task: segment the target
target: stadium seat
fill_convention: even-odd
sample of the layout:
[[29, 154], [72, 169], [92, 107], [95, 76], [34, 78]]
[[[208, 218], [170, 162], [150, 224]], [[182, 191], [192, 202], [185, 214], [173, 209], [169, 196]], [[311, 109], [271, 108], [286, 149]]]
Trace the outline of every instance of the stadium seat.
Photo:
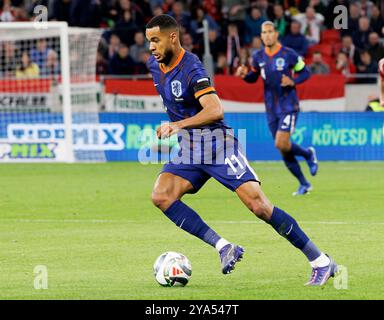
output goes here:
[[321, 43], [333, 44], [337, 43], [341, 41], [340, 34], [339, 30], [331, 29], [326, 29], [328, 30], [323, 30], [321, 33]]
[[309, 48], [307, 55], [308, 56], [312, 56], [313, 53], [317, 51], [319, 51], [323, 56], [324, 57], [332, 57], [333, 55], [333, 46], [329, 44], [325, 43], [325, 44], [320, 43]]

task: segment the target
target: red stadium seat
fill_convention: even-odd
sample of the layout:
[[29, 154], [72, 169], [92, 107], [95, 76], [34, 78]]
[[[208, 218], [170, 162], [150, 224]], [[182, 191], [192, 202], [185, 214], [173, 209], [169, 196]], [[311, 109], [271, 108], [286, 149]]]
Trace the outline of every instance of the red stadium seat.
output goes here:
[[309, 48], [307, 55], [308, 56], [312, 56], [313, 53], [317, 51], [319, 51], [323, 56], [324, 57], [332, 57], [333, 55], [333, 46], [329, 44], [324, 44], [320, 43]]
[[331, 29], [327, 29], [329, 30], [323, 30], [321, 33], [321, 43], [333, 44], [337, 43], [341, 41], [340, 33], [339, 30]]

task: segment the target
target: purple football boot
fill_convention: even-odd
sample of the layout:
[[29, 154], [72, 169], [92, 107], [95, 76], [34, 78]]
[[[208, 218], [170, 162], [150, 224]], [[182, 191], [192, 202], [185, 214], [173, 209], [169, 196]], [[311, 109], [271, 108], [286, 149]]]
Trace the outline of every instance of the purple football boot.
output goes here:
[[231, 244], [227, 244], [219, 251], [221, 261], [222, 269], [223, 274], [227, 274], [231, 272], [234, 268], [236, 262], [240, 261], [243, 256], [244, 250], [243, 248], [237, 245]]
[[304, 285], [311, 286], [321, 286], [325, 284], [330, 277], [334, 277], [338, 270], [338, 266], [337, 265], [333, 260], [332, 258], [327, 255], [330, 260], [330, 262], [328, 266], [322, 267], [312, 268], [312, 274], [310, 280]]

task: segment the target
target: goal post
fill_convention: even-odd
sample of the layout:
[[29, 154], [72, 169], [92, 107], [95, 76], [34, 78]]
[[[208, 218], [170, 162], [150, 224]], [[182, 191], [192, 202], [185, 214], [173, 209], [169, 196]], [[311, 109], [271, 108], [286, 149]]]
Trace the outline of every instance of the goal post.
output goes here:
[[96, 56], [102, 30], [98, 29], [68, 27], [67, 22], [44, 22], [40, 28], [37, 22], [12, 22], [8, 23], [0, 23], [0, 162], [21, 161], [42, 161], [59, 162], [90, 161], [105, 161], [105, 153], [96, 146], [92, 146], [91, 142], [95, 124], [99, 123], [99, 84], [96, 80]]

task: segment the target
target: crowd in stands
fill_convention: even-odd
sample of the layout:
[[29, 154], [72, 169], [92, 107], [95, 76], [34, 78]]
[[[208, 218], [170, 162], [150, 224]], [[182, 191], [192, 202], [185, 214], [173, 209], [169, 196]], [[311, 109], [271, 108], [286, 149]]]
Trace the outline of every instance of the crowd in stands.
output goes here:
[[[202, 58], [204, 51], [204, 45], [202, 29], [204, 18], [208, 21], [210, 51], [214, 60], [216, 74], [233, 74], [238, 65], [249, 63], [253, 52], [264, 47], [260, 38], [262, 22], [269, 20], [273, 21], [280, 35], [280, 40], [283, 45], [293, 48], [304, 58], [313, 74], [323, 74], [336, 73], [348, 75], [347, 82], [376, 82], [375, 77], [351, 77], [350, 74], [377, 74], [377, 63], [384, 55], [384, 8], [380, 7], [380, 1], [360, 0], [273, 0], [189, 0], [183, 1], [168, 0], [0, 0], [0, 21], [32, 21], [37, 13], [34, 9], [37, 5], [47, 6], [49, 20], [58, 21], [67, 21], [70, 26], [100, 28], [104, 30], [97, 57], [97, 74], [124, 75], [147, 74], [146, 62], [150, 56], [148, 43], [145, 37], [145, 25], [154, 16], [165, 13], [172, 15], [181, 24], [181, 39], [183, 47]], [[59, 72], [58, 53], [48, 48], [44, 41], [37, 41], [33, 50], [22, 52], [16, 60], [11, 43], [1, 42], [1, 63], [7, 70], [16, 69], [16, 77], [32, 77], [37, 74], [46, 75]], [[348, 28], [338, 30], [334, 28], [334, 22], [340, 12], [334, 13], [334, 8], [341, 4], [348, 9]]]

